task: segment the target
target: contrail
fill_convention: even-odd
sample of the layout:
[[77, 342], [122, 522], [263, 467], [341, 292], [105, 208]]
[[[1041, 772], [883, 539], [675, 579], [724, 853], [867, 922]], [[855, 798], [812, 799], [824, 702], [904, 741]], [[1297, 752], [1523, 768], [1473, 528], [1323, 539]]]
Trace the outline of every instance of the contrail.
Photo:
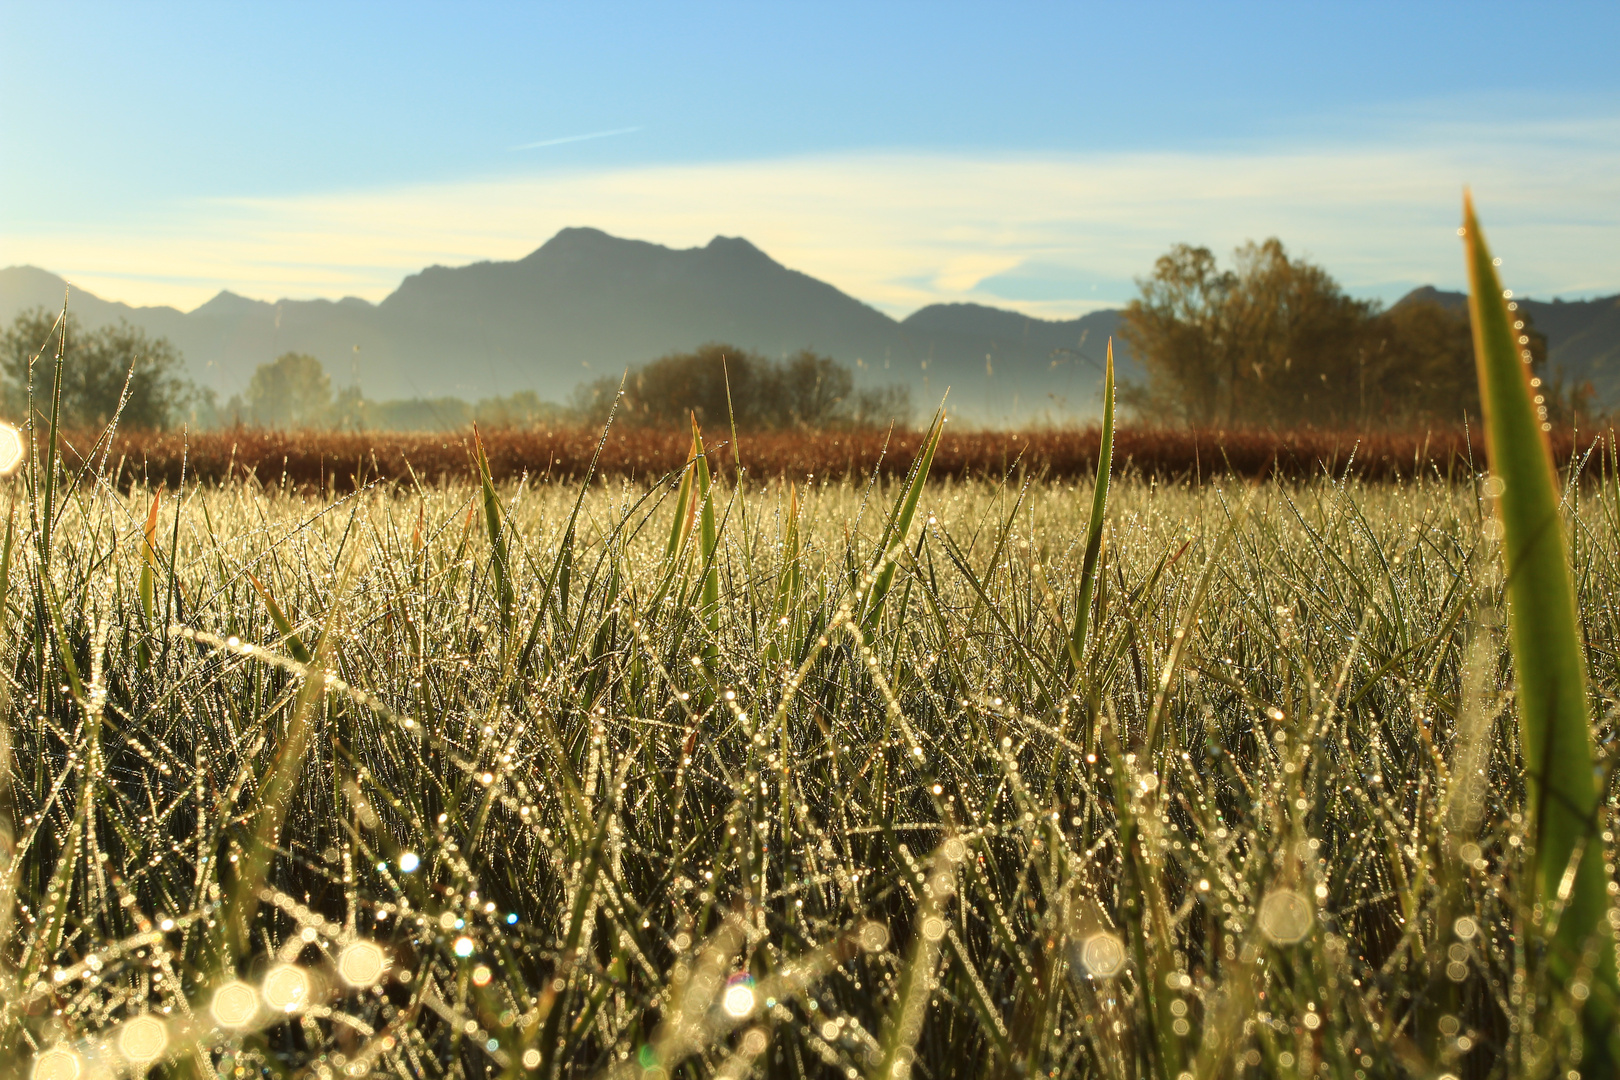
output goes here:
[[640, 127], [627, 127], [591, 133], [550, 139], [510, 147], [509, 151], [519, 151], [603, 138], [631, 133], [639, 131]]

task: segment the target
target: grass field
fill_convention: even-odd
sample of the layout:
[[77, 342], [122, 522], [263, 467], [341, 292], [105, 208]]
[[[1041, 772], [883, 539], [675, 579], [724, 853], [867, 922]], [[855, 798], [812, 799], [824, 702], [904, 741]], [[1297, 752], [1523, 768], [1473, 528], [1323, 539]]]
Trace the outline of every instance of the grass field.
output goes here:
[[[1591, 1053], [1578, 1018], [1588, 987], [1548, 977], [1524, 866], [1527, 817], [1488, 486], [1475, 482], [1114, 485], [1093, 616], [1079, 652], [1070, 647], [1090, 485], [930, 482], [882, 605], [870, 587], [897, 484], [734, 485], [717, 478], [710, 514], [668, 485], [507, 483], [488, 502], [475, 484], [307, 499], [234, 483], [155, 500], [148, 489], [11, 487], [2, 590], [10, 771], [0, 1056], [17, 1075], [276, 1076], [1068, 1076], [1565, 1075]], [[1600, 749], [1620, 684], [1620, 488], [1610, 479], [1569, 492], [1568, 513]]]

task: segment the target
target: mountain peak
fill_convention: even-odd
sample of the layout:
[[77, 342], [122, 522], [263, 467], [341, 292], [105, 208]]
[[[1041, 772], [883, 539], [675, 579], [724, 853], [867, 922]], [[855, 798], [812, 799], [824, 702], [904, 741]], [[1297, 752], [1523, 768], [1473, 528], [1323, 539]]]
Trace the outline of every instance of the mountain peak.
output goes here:
[[715, 235], [706, 246], [705, 250], [718, 253], [735, 254], [754, 256], [769, 258], [764, 252], [745, 238]]
[[191, 315], [200, 315], [206, 317], [236, 317], [246, 313], [275, 306], [268, 302], [246, 298], [227, 290], [222, 290], [212, 298], [192, 311]]
[[561, 229], [521, 261], [527, 262], [539, 259], [546, 255], [569, 251], [598, 249], [611, 246], [616, 243], [631, 243], [631, 241], [623, 241], [598, 228], [569, 226]]

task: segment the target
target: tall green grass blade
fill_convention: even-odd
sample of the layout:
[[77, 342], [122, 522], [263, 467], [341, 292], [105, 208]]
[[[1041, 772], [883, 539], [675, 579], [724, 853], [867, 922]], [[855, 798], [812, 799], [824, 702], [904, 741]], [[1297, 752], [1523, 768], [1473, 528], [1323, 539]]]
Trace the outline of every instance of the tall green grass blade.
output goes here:
[[532, 653], [540, 639], [547, 612], [547, 605], [551, 603], [554, 592], [559, 596], [558, 608], [560, 617], [566, 621], [566, 603], [567, 583], [571, 572], [578, 520], [587, 493], [594, 478], [621, 398], [617, 397], [603, 426], [586, 472], [580, 483], [559, 548], [545, 582], [540, 606], [518, 658], [517, 669], [525, 668]]
[[1085, 654], [1088, 624], [1096, 586], [1097, 571], [1102, 545], [1115, 426], [1115, 380], [1112, 338], [1107, 343], [1102, 427], [1092, 505], [1082, 564], [1077, 612], [1071, 637], [1072, 662], [1079, 668]]
[[706, 664], [711, 676], [717, 673], [719, 656], [720, 606], [718, 552], [718, 534], [713, 502], [712, 480], [700, 432], [693, 417], [693, 443], [697, 450], [694, 462], [695, 484], [694, 495], [699, 508], [699, 532], [702, 579], [700, 593], [700, 609], [708, 634], [704, 647]]
[[159, 565], [155, 547], [157, 519], [161, 497], [161, 489], [154, 494], [142, 535], [142, 561], [139, 583], [139, 592], [142, 606], [149, 628], [157, 625], [155, 590], [156, 575]]
[[693, 425], [693, 442], [697, 450], [695, 467], [699, 520], [700, 554], [703, 561], [704, 573], [701, 595], [701, 607], [711, 621], [710, 630], [718, 630], [719, 580], [717, 562], [718, 537], [713, 503], [712, 480], [700, 432], [694, 418]]
[[666, 547], [664, 568], [667, 573], [672, 570], [678, 557], [683, 549], [695, 519], [696, 505], [693, 496], [695, 465], [700, 452], [695, 434], [689, 449], [686, 466], [683, 470], [681, 482], [677, 490], [675, 501], [675, 511]]
[[474, 430], [475, 456], [479, 475], [486, 528], [492, 552], [491, 569], [497, 591], [503, 640], [511, 635], [514, 604], [514, 592], [506, 531], [504, 527], [499, 496], [495, 489], [485, 449], [475, 425]]
[[[1522, 751], [1525, 759], [1533, 833], [1533, 870], [1538, 901], [1556, 921], [1553, 967], [1559, 977], [1570, 977], [1609, 907], [1602, 846], [1596, 840], [1598, 799], [1580, 627], [1560, 512], [1559, 488], [1547, 435], [1550, 425], [1530, 383], [1529, 352], [1521, 342], [1470, 198], [1464, 197], [1464, 235], [1475, 351], [1491, 469], [1500, 488], [1496, 504], [1502, 528], [1511, 649], [1516, 670]], [[1611, 989], [1616, 985], [1612, 942], [1602, 946], [1601, 978]]]
[[8, 515], [3, 549], [0, 553], [0, 633], [4, 632], [7, 619], [7, 599], [9, 595], [14, 541], [15, 508]]
[[766, 650], [767, 665], [776, 665], [784, 656], [783, 647], [787, 631], [793, 623], [803, 586], [803, 574], [800, 555], [799, 503], [796, 486], [790, 483], [788, 512], [783, 542], [783, 558], [772, 611], [775, 620]]
[[65, 298], [58, 325], [60, 334], [54, 360], [51, 404], [44, 469], [40, 530], [39, 539], [42, 564], [49, 563], [51, 534], [55, 513], [54, 505], [57, 486], [62, 393], [65, 373], [65, 359], [67, 328], [67, 303]]
[[800, 508], [796, 486], [790, 483], [788, 517], [784, 539], [782, 568], [779, 578], [774, 612], [779, 620], [787, 618], [791, 609], [795, 605], [803, 587], [802, 570], [800, 564]]

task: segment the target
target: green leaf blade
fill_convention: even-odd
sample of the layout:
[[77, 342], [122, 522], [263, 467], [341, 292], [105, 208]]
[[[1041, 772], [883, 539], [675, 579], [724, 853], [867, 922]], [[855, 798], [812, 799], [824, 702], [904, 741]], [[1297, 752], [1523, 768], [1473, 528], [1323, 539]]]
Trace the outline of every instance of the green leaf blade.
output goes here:
[[[1578, 954], [1608, 908], [1601, 844], [1596, 841], [1594, 758], [1578, 613], [1561, 516], [1559, 488], [1543, 419], [1494, 263], [1470, 201], [1465, 201], [1464, 235], [1470, 283], [1470, 309], [1491, 469], [1502, 485], [1496, 504], [1501, 525], [1510, 615], [1509, 636], [1516, 672], [1521, 731], [1534, 827], [1537, 886], [1541, 899], [1551, 907], [1567, 888], [1557, 935], [1560, 943]], [[1572, 860], [1579, 858], [1572, 884], [1564, 883]]]

